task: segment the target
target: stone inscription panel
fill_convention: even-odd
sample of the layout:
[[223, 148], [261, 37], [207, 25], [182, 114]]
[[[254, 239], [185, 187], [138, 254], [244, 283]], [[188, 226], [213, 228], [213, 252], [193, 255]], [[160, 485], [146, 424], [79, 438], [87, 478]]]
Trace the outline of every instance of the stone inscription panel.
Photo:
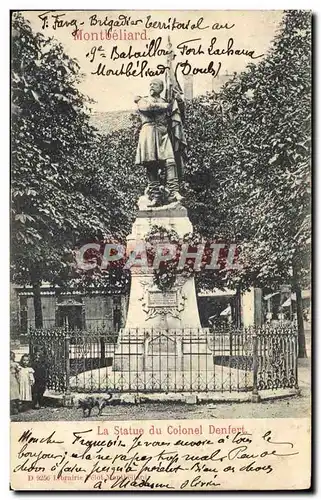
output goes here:
[[178, 307], [177, 292], [175, 291], [162, 292], [156, 291], [157, 292], [152, 291], [148, 291], [148, 306], [151, 307]]

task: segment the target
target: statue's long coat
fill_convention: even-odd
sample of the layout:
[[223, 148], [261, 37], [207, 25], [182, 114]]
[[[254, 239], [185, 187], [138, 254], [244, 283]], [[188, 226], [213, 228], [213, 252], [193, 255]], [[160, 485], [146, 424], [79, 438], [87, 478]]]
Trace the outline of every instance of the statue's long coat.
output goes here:
[[141, 164], [158, 161], [174, 160], [174, 153], [172, 144], [168, 132], [168, 114], [170, 105], [162, 98], [143, 97], [138, 102], [138, 109], [141, 115], [142, 123], [137, 150], [135, 164]]

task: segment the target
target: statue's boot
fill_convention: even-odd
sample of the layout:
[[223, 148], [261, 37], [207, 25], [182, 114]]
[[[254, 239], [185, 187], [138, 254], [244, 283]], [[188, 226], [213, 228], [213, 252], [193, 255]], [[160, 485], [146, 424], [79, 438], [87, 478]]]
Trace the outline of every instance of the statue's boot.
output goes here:
[[159, 187], [159, 181], [151, 181], [149, 182], [148, 191], [148, 195], [150, 200], [151, 200], [148, 205], [149, 207], [153, 207], [160, 206], [161, 204], [161, 197]]
[[161, 206], [161, 201], [160, 184], [158, 174], [158, 165], [154, 162], [147, 164], [146, 172], [147, 174], [148, 184], [147, 191], [148, 197], [150, 201], [148, 205], [150, 207], [157, 206]]
[[177, 202], [175, 201], [180, 201], [184, 198], [183, 197], [179, 192], [179, 184], [177, 172], [177, 168], [175, 163], [168, 163], [166, 166], [167, 186], [166, 186], [169, 192], [168, 203]]

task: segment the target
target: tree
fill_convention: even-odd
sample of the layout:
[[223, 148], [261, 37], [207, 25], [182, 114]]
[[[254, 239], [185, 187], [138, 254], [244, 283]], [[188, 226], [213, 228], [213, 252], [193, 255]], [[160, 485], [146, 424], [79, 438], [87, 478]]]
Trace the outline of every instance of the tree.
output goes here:
[[[187, 159], [185, 169], [185, 180], [182, 187], [185, 201], [195, 232], [201, 237], [207, 238], [210, 242], [223, 243], [228, 247], [232, 244], [238, 245], [244, 238], [234, 217], [228, 216], [231, 206], [231, 200], [227, 199], [225, 186], [228, 181], [230, 165], [222, 163], [222, 159], [230, 147], [230, 138], [227, 132], [228, 120], [228, 104], [223, 95], [212, 92], [194, 99], [187, 103], [186, 116], [186, 132], [188, 143]], [[238, 286], [239, 274], [223, 266], [219, 270], [202, 272], [196, 279], [197, 286], [202, 289], [225, 288], [231, 286]]]
[[[84, 182], [86, 195], [100, 203], [104, 204], [106, 215], [102, 214], [108, 222], [108, 235], [100, 241], [101, 247], [99, 252], [94, 251], [86, 254], [86, 258], [94, 258], [97, 264], [95, 268], [85, 272], [74, 265], [71, 279], [65, 280], [65, 285], [72, 285], [77, 288], [88, 293], [93, 289], [107, 290], [112, 293], [116, 293], [129, 291], [130, 281], [130, 273], [121, 267], [121, 261], [110, 269], [100, 270], [105, 243], [119, 243], [126, 247], [126, 237], [130, 232], [137, 210], [137, 200], [143, 193], [146, 183], [144, 168], [140, 166], [135, 166], [134, 162], [140, 125], [140, 121], [136, 114], [131, 114], [131, 125], [121, 130], [99, 135], [93, 146], [86, 151], [86, 178]], [[78, 247], [89, 242], [84, 239], [79, 241]], [[76, 264], [73, 258], [70, 264]]]
[[243, 266], [240, 270], [227, 273], [224, 269], [220, 272], [201, 275], [201, 285], [209, 287], [232, 286], [240, 290], [253, 286], [275, 288], [285, 283], [291, 283], [297, 297], [297, 308], [300, 357], [305, 355], [302, 309], [301, 287], [309, 285], [310, 230], [311, 78], [311, 13], [306, 11], [287, 11], [267, 56], [257, 65], [251, 64], [241, 73], [225, 84], [218, 94], [212, 93], [193, 100], [187, 108], [187, 133], [189, 145], [189, 156], [186, 168], [186, 199], [195, 228], [207, 237], [240, 244], [239, 263]]
[[[202, 287], [220, 287], [233, 286], [240, 290], [253, 286], [274, 288], [290, 281], [297, 296], [300, 355], [305, 355], [301, 301], [301, 289], [309, 280], [310, 195], [309, 190], [310, 168], [310, 91], [311, 14], [304, 11], [288, 11], [266, 57], [256, 65], [251, 64], [218, 92], [199, 97], [186, 104], [186, 130], [189, 147], [182, 191], [196, 232], [206, 238], [241, 245], [239, 260], [244, 267], [229, 273], [224, 269], [212, 274], [202, 274], [199, 283]], [[132, 127], [100, 137], [89, 124], [87, 109], [90, 103], [76, 88], [80, 77], [78, 64], [66, 56], [59, 44], [32, 33], [30, 27], [18, 15], [13, 28], [21, 35], [13, 37], [13, 102], [16, 113], [13, 122], [13, 262], [16, 277], [38, 284], [40, 279], [69, 276], [69, 266], [64, 263], [63, 252], [91, 239], [95, 241], [113, 236], [125, 240], [135, 215], [137, 199], [145, 187], [143, 170], [133, 165], [137, 141], [138, 127], [135, 119]], [[89, 278], [99, 280], [103, 277], [98, 272]]]
[[[247, 69], [223, 87], [219, 95], [225, 118], [225, 130], [218, 143], [213, 129], [213, 145], [208, 138], [202, 148], [202, 155], [212, 162], [209, 168], [213, 179], [213, 170], [218, 164], [213, 155], [219, 158], [221, 177], [216, 198], [222, 202], [225, 212], [220, 211], [216, 227], [222, 228], [226, 224], [226, 237], [241, 235], [242, 244], [241, 262], [244, 268], [234, 275], [241, 287], [254, 286], [275, 287], [285, 282], [291, 282], [297, 296], [300, 355], [305, 355], [301, 299], [301, 287], [309, 282], [310, 198], [309, 184], [310, 180], [311, 93], [311, 13], [304, 11], [287, 11], [279, 31], [267, 56], [257, 65], [250, 64]], [[213, 119], [203, 120], [203, 128], [212, 127]], [[214, 96], [208, 96], [208, 103], [214, 100]], [[214, 148], [219, 149], [214, 153], [210, 150]]]
[[[255, 124], [240, 136], [248, 151], [243, 151], [243, 162], [247, 161], [256, 177], [255, 188], [249, 195], [249, 211], [252, 215], [250, 221], [255, 231], [253, 242], [257, 247], [259, 255], [255, 265], [260, 268], [257, 275], [260, 281], [268, 282], [271, 275], [282, 280], [285, 272], [296, 293], [299, 336], [299, 356], [306, 356], [301, 303], [301, 287], [309, 282], [310, 200], [311, 106], [311, 13], [304, 11], [287, 11], [284, 17], [281, 30], [274, 41], [271, 52], [267, 58], [249, 72], [241, 83], [247, 85], [248, 98], [253, 101], [248, 107], [248, 111], [243, 109], [247, 126], [251, 121]], [[240, 120], [238, 131], [246, 125]]]
[[138, 166], [134, 164], [140, 126], [140, 120], [136, 114], [131, 114], [131, 125], [123, 129], [108, 133], [99, 137], [99, 146], [93, 149], [90, 158], [88, 169], [88, 188], [91, 195], [105, 203], [108, 208], [111, 212], [109, 226], [113, 235], [124, 241], [131, 229], [131, 225], [134, 220], [137, 209], [137, 200], [143, 193], [147, 183], [145, 170], [142, 166]]
[[95, 175], [95, 166], [91, 163], [100, 138], [89, 122], [90, 102], [76, 87], [81, 77], [78, 63], [66, 55], [61, 44], [33, 33], [28, 22], [18, 13], [13, 15], [12, 27], [12, 220], [11, 232], [12, 236], [12, 277], [15, 282], [25, 284], [29, 283], [33, 286], [36, 326], [42, 326], [40, 287], [41, 281], [60, 282], [68, 278], [70, 268], [67, 257], [76, 245], [83, 241], [100, 241], [111, 234], [110, 229], [116, 227], [117, 217], [121, 217], [117, 201], [118, 193], [107, 176], [104, 182], [108, 187], [110, 196], [115, 195], [115, 204], [106, 205], [106, 200], [90, 188], [90, 181]]

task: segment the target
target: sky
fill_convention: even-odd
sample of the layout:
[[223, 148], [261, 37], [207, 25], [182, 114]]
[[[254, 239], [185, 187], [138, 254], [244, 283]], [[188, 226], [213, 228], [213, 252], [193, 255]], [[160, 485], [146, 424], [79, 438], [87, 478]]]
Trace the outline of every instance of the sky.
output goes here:
[[[107, 68], [112, 70], [119, 69], [122, 63], [126, 65], [132, 61], [135, 67], [143, 58], [126, 58], [110, 59], [113, 53], [115, 58], [122, 52], [127, 52], [131, 43], [133, 52], [144, 51], [151, 42], [162, 36], [159, 49], [166, 49], [168, 35], [170, 35], [173, 48], [175, 53], [174, 68], [178, 65], [178, 80], [182, 84], [183, 80], [180, 63], [189, 62], [191, 71], [196, 68], [205, 69], [211, 64], [214, 72], [220, 76], [226, 73], [230, 74], [244, 70], [248, 63], [258, 63], [267, 52], [279, 26], [282, 16], [282, 11], [277, 10], [253, 11], [172, 11], [53, 11], [45, 13], [44, 11], [26, 11], [22, 14], [29, 20], [34, 31], [41, 32], [46, 36], [52, 36], [62, 43], [68, 55], [77, 59], [84, 74], [83, 80], [79, 85], [80, 90], [96, 101], [92, 106], [93, 110], [99, 112], [106, 111], [135, 109], [134, 96], [147, 94], [150, 77], [100, 76], [93, 74], [97, 69], [99, 62]], [[108, 40], [85, 40], [83, 36], [96, 38], [95, 32], [100, 38], [100, 31], [105, 37], [105, 32], [111, 25], [99, 27], [97, 21], [104, 21], [107, 15], [107, 22], [115, 23], [122, 16], [135, 24], [121, 27], [113, 26], [114, 36], [126, 36], [130, 31], [137, 40], [129, 41], [112, 39]], [[202, 94], [212, 89], [213, 76], [208, 74], [197, 74], [193, 76], [194, 96]], [[173, 29], [145, 28], [147, 22], [168, 24], [169, 17], [172, 24], [174, 17], [177, 22], [188, 24], [187, 29]], [[156, 69], [158, 64], [166, 65], [166, 55], [161, 54], [146, 59], [149, 68]], [[248, 54], [222, 54], [222, 50], [227, 50], [228, 43], [233, 43], [230, 49], [252, 52], [252, 57]], [[76, 25], [82, 32], [83, 40], [76, 40], [72, 34]], [[194, 55], [191, 50], [188, 55], [185, 50], [193, 48], [197, 50], [200, 44], [204, 54]], [[220, 54], [208, 54], [213, 37], [217, 38], [211, 48], [221, 50]], [[198, 23], [198, 28], [190, 29], [192, 24]], [[91, 63], [93, 52], [96, 56]], [[219, 29], [213, 29], [219, 26], [224, 26]], [[146, 36], [146, 40], [139, 39]], [[195, 40], [185, 44], [189, 40]], [[185, 71], [190, 68], [186, 66]]]

